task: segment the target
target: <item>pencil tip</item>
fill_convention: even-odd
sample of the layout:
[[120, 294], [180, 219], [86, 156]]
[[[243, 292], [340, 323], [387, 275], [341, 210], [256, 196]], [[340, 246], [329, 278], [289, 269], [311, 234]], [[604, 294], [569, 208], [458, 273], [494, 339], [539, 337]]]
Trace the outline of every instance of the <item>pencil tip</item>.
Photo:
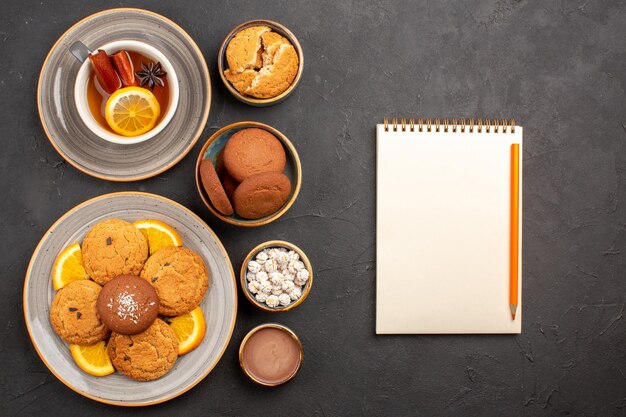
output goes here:
[[515, 321], [517, 306], [517, 304], [510, 304], [510, 309], [513, 321], [514, 319]]

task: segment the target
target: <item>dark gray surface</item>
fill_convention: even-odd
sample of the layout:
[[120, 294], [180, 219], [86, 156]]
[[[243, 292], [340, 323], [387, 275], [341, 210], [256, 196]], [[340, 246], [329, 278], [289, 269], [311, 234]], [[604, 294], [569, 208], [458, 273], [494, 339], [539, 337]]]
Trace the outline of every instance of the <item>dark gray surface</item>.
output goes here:
[[[82, 1], [11, 1], [3, 4], [0, 31], [0, 114], [1, 139], [0, 298], [0, 415], [55, 415], [301, 415], [614, 416], [626, 414], [626, 331], [625, 308], [626, 180], [626, 8], [623, 1], [446, 1], [417, 4], [390, 2], [257, 2], [253, 4], [194, 1], [159, 2], [101, 2], [86, 7]], [[170, 197], [200, 214], [221, 237], [237, 269], [248, 250], [266, 239], [285, 239], [300, 245], [310, 257], [318, 274], [310, 298], [293, 312], [278, 316], [257, 312], [242, 298], [233, 340], [217, 368], [193, 390], [167, 403], [142, 410], [124, 409], [92, 402], [69, 390], [47, 370], [32, 347], [24, 325], [21, 297], [24, 273], [36, 243], [55, 219], [78, 203], [96, 195], [121, 190], [142, 190]], [[374, 125], [386, 115], [515, 117], [525, 128], [524, 167], [524, 320], [522, 336], [374, 336], [375, 254], [375, 170]], [[63, 162], [46, 139], [38, 119], [35, 97], [39, 69], [52, 43], [75, 21], [104, 7], [145, 6], [176, 21], [196, 39], [209, 64], [215, 92], [206, 132], [192, 153], [173, 169], [151, 180], [127, 184], [110, 183], [88, 177]], [[267, 122], [285, 133], [295, 143], [303, 163], [304, 183], [296, 204], [280, 221], [257, 230], [238, 229], [220, 223], [202, 206], [193, 181], [195, 159], [204, 139], [220, 126], [245, 119]], [[305, 74], [296, 92], [287, 102], [265, 110], [247, 107], [228, 95], [215, 73], [218, 45], [231, 28], [245, 20], [265, 17], [282, 22], [298, 36], [305, 52]], [[274, 319], [295, 329], [305, 345], [305, 365], [295, 381], [273, 391], [252, 385], [242, 374], [237, 363], [238, 344], [249, 328]]]

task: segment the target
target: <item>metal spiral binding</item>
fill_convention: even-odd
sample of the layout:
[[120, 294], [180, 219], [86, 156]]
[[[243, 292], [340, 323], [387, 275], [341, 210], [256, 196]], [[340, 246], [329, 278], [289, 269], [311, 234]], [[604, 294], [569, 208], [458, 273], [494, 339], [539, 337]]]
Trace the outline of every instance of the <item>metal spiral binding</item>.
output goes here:
[[458, 132], [481, 133], [484, 131], [486, 133], [515, 133], [515, 119], [508, 120], [504, 119], [471, 119], [460, 118], [462, 119], [435, 118], [434, 121], [429, 118], [426, 119], [418, 118], [416, 123], [414, 118], [405, 119], [401, 118], [399, 123], [397, 118], [392, 118], [390, 123], [387, 117], [384, 118], [384, 131], [389, 132], [389, 131], [398, 132], [398, 129], [403, 132], [409, 131], [412, 132], [418, 131], [419, 132]]

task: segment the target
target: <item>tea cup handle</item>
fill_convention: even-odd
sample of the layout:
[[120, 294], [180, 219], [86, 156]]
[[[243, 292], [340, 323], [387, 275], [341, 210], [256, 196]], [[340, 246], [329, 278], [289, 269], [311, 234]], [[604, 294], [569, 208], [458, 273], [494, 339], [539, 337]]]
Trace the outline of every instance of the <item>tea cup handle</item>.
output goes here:
[[79, 41], [75, 41], [69, 48], [69, 50], [72, 54], [78, 61], [82, 63], [88, 58], [92, 51], [85, 45]]

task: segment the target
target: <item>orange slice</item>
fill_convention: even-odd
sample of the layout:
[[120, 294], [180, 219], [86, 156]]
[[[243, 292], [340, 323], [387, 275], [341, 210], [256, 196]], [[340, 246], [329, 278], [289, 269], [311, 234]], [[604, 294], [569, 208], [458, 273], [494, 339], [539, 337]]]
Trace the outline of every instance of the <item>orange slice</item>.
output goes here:
[[183, 246], [183, 241], [175, 229], [163, 222], [158, 220], [138, 220], [132, 224], [139, 229], [145, 236], [148, 242], [150, 255], [151, 255], [161, 248], [173, 246]]
[[154, 127], [160, 114], [160, 105], [153, 93], [147, 89], [135, 86], [131, 86], [117, 90], [108, 98], [105, 108], [105, 118], [112, 130], [121, 135], [129, 137], [137, 136], [146, 133]]
[[55, 290], [59, 290], [65, 285], [73, 281], [90, 278], [89, 277], [83, 266], [81, 247], [79, 243], [74, 243], [63, 250], [56, 259], [52, 271], [52, 277], [53, 287]]
[[179, 355], [185, 354], [193, 350], [200, 344], [204, 337], [206, 329], [206, 325], [203, 313], [199, 306], [190, 312], [170, 319], [169, 323], [177, 335], [179, 342]]
[[110, 360], [105, 342], [102, 341], [92, 345], [84, 345], [70, 344], [70, 352], [77, 365], [85, 372], [91, 375], [98, 376], [105, 376], [114, 373], [115, 370]]

